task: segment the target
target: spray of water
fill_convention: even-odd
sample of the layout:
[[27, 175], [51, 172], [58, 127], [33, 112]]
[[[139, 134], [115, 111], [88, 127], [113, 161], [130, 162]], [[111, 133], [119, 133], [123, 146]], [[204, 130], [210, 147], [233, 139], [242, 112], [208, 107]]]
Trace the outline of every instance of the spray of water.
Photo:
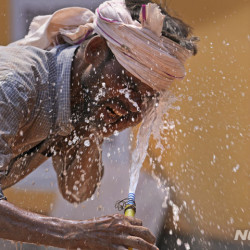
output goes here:
[[171, 105], [175, 100], [168, 91], [160, 94], [159, 102], [155, 102], [153, 106], [144, 118], [139, 129], [137, 136], [136, 146], [132, 154], [132, 159], [130, 171], [130, 178], [129, 193], [135, 193], [139, 178], [140, 171], [147, 154], [147, 152], [150, 136], [153, 132], [154, 137], [158, 142], [158, 147], [163, 148], [160, 141], [161, 136], [160, 135], [161, 128], [163, 124], [162, 120], [164, 115], [171, 106]]
[[130, 170], [130, 184], [129, 193], [135, 193], [136, 187], [138, 182], [140, 170], [145, 159], [147, 152], [147, 151], [149, 140], [156, 115], [155, 108], [152, 108], [150, 111], [143, 120], [139, 129], [137, 136], [136, 148], [134, 150], [132, 154], [132, 162]]

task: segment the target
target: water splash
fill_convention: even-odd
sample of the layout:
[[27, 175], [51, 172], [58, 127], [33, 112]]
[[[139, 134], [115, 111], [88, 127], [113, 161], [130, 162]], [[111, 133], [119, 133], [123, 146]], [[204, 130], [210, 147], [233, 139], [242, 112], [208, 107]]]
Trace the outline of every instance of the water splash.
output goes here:
[[161, 136], [161, 132], [163, 125], [163, 116], [171, 106], [175, 99], [169, 92], [165, 92], [160, 94], [159, 100], [158, 102], [155, 98], [155, 102], [153, 106], [148, 112], [144, 118], [139, 129], [137, 136], [136, 147], [132, 153], [132, 161], [130, 171], [130, 178], [129, 193], [135, 193], [137, 185], [139, 178], [140, 171], [147, 154], [147, 152], [150, 136], [153, 133], [154, 138], [158, 141], [158, 147], [162, 150], [164, 149], [160, 141]]
[[150, 110], [150, 111], [143, 120], [139, 129], [137, 137], [136, 147], [132, 154], [132, 162], [130, 170], [130, 182], [129, 193], [135, 193], [136, 188], [139, 178], [139, 176], [140, 170], [147, 154], [147, 150], [150, 136], [151, 135], [152, 127], [156, 118], [156, 113], [154, 108]]

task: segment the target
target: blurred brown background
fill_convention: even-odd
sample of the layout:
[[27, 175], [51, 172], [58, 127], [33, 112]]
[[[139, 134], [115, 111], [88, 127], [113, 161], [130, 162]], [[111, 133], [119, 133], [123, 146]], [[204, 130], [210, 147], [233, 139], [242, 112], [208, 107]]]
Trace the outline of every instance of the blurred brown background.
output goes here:
[[[164, 133], [168, 141], [165, 145], [165, 154], [158, 166], [158, 174], [168, 179], [175, 189], [174, 195], [177, 203], [182, 204], [184, 200], [187, 205], [180, 214], [179, 228], [183, 231], [200, 233], [208, 237], [229, 240], [233, 241], [236, 229], [250, 229], [250, 218], [249, 214], [250, 202], [250, 139], [250, 97], [250, 1], [244, 0], [225, 0], [215, 1], [195, 0], [191, 1], [180, 0], [157, 1], [164, 6], [166, 2], [171, 13], [175, 14], [193, 27], [193, 34], [201, 38], [198, 44], [199, 52], [187, 65], [188, 70], [186, 79], [181, 82], [176, 82], [172, 85], [171, 89], [176, 96], [182, 96], [174, 105], [178, 108], [170, 110], [167, 121], [174, 121], [175, 129]], [[159, 154], [153, 145], [150, 151], [151, 157], [157, 158]], [[163, 170], [159, 167], [160, 163], [164, 166]]]

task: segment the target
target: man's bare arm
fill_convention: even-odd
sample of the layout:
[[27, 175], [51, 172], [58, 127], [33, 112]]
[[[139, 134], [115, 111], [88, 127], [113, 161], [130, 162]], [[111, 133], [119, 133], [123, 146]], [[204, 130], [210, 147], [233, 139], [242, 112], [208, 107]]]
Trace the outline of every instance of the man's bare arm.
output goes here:
[[134, 218], [125, 217], [122, 215], [117, 215], [107, 216], [96, 219], [84, 221], [74, 221], [44, 216], [23, 210], [16, 207], [7, 201], [1, 199], [0, 204], [0, 238], [28, 243], [73, 249], [79, 248], [84, 249], [116, 249], [120, 247], [124, 249], [129, 246], [139, 249], [158, 249], [153, 244], [155, 240], [153, 236], [148, 229], [141, 226], [141, 221]]
[[74, 202], [78, 203], [82, 202], [88, 198], [95, 192], [96, 188], [102, 177], [103, 173], [103, 167], [102, 165], [100, 143], [101, 143], [94, 135], [83, 138], [78, 142], [74, 141], [75, 136], [73, 131], [73, 134], [56, 143], [54, 149], [56, 154], [53, 158], [53, 165], [57, 173], [58, 182], [59, 188], [64, 198], [70, 202]]
[[45, 244], [59, 247], [63, 247], [62, 238], [66, 233], [66, 225], [60, 219], [54, 218], [49, 218], [33, 213], [25, 211], [16, 207], [7, 201], [1, 199], [0, 204], [0, 226], [1, 224], [0, 233], [0, 238], [9, 239], [9, 240], [25, 242], [37, 244]]

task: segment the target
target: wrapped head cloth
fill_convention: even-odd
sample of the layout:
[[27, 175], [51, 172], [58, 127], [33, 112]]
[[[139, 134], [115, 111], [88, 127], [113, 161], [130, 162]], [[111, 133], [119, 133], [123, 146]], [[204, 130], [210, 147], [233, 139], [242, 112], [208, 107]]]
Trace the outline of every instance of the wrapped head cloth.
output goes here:
[[151, 3], [142, 6], [140, 16], [140, 22], [133, 20], [129, 12], [126, 7], [124, 0], [112, 0], [102, 3], [96, 10], [95, 14], [87, 9], [74, 7], [62, 9], [49, 16], [41, 16], [34, 18], [27, 36], [23, 39], [15, 42], [20, 45], [32, 45], [44, 49], [48, 49], [58, 44], [63, 43], [78, 44], [85, 40], [91, 33], [97, 33], [105, 38], [109, 47], [120, 64], [133, 75], [154, 89], [159, 90], [167, 89], [170, 83], [175, 79], [182, 79], [185, 75], [184, 61], [193, 54], [190, 51], [169, 39], [161, 35], [164, 19], [164, 15], [162, 15], [158, 5]]

